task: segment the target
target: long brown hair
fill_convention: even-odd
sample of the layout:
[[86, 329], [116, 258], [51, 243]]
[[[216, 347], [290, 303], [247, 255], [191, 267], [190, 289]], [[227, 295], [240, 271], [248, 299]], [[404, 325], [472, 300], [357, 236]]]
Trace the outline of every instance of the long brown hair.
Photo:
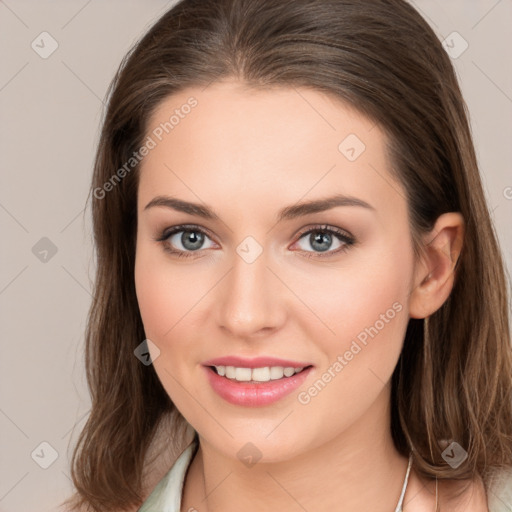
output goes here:
[[[164, 418], [175, 417], [168, 427], [168, 442], [181, 447], [186, 423], [163, 388], [152, 366], [144, 366], [134, 355], [134, 350], [145, 338], [134, 286], [138, 166], [125, 167], [146, 138], [147, 120], [166, 97], [190, 86], [205, 86], [215, 80], [234, 78], [253, 87], [309, 87], [349, 104], [381, 127], [388, 137], [390, 170], [405, 187], [416, 256], [422, 252], [420, 238], [444, 212], [459, 211], [465, 219], [465, 242], [457, 265], [453, 290], [445, 304], [427, 319], [409, 319], [403, 350], [392, 378], [392, 436], [398, 451], [406, 457], [413, 448], [415, 468], [422, 477], [461, 480], [483, 475], [485, 484], [492, 468], [512, 467], [512, 349], [510, 343], [507, 288], [504, 266], [482, 187], [464, 102], [451, 61], [435, 33], [413, 7], [403, 0], [185, 0], [170, 8], [128, 53], [109, 87], [108, 102], [96, 157], [90, 194], [97, 262], [94, 292], [86, 333], [86, 368], [93, 409], [74, 449], [71, 474], [77, 491], [72, 501], [76, 507], [96, 511], [132, 508], [144, 499], [144, 480], [149, 461], [149, 448]], [[441, 455], [446, 445], [441, 440], [455, 441], [467, 451], [468, 457], [458, 468], [452, 468]]]

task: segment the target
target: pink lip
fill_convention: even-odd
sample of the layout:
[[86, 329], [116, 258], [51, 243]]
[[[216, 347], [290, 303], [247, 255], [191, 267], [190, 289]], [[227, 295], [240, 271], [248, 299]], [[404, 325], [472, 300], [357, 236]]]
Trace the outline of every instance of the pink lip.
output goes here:
[[[235, 405], [256, 407], [268, 405], [277, 401], [296, 390], [306, 379], [313, 367], [311, 366], [296, 374], [290, 377], [257, 383], [239, 382], [224, 377], [217, 374], [214, 369], [207, 366], [203, 366], [212, 389], [221, 397], [225, 400]], [[289, 365], [296, 367], [301, 365], [294, 363]], [[272, 364], [272, 366], [284, 366], [280, 364]], [[250, 367], [258, 367], [259, 363]], [[240, 367], [249, 367], [245, 366], [240, 365]]]
[[263, 356], [251, 359], [248, 359], [236, 356], [227, 356], [208, 360], [203, 363], [204, 366], [231, 366], [243, 368], [257, 368], [271, 366], [292, 367], [296, 368], [310, 366], [311, 363], [300, 362], [270, 357]]

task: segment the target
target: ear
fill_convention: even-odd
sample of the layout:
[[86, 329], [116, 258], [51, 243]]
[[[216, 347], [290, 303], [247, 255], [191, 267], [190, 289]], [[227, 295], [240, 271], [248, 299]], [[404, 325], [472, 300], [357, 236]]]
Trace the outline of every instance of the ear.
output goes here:
[[464, 220], [461, 214], [457, 212], [450, 212], [440, 215], [432, 230], [427, 234], [423, 236], [423, 255], [415, 266], [413, 284], [409, 300], [409, 314], [411, 318], [426, 318], [440, 308], [449, 296], [453, 287], [455, 275], [454, 269], [462, 249], [464, 234]]

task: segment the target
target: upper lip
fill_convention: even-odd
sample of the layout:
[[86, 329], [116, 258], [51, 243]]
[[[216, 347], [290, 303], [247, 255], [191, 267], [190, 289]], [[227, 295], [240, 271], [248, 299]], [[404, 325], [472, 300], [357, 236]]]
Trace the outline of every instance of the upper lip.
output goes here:
[[262, 356], [250, 359], [237, 356], [226, 356], [209, 360], [204, 362], [203, 365], [208, 366], [230, 366], [242, 368], [255, 368], [275, 366], [284, 367], [293, 367], [293, 368], [310, 366], [312, 364], [308, 363], [282, 359], [273, 357]]

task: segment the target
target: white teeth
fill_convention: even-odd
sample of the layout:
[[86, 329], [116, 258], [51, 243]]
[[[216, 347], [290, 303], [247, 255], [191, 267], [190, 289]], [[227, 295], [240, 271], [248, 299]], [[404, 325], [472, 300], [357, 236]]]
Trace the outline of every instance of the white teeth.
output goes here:
[[235, 372], [235, 380], [240, 381], [250, 381], [251, 379], [251, 373], [252, 375], [251, 369], [247, 368], [236, 368]]
[[254, 368], [252, 371], [252, 380], [261, 382], [265, 382], [270, 380], [270, 369], [269, 367], [265, 367], [263, 368]]
[[284, 374], [284, 368], [282, 367], [270, 367], [270, 379], [273, 380], [283, 378]]
[[267, 381], [280, 379], [284, 377], [289, 377], [303, 370], [303, 367], [272, 367], [248, 368], [228, 366], [215, 366], [218, 374], [237, 381], [244, 382], [254, 381], [259, 382], [267, 382]]

